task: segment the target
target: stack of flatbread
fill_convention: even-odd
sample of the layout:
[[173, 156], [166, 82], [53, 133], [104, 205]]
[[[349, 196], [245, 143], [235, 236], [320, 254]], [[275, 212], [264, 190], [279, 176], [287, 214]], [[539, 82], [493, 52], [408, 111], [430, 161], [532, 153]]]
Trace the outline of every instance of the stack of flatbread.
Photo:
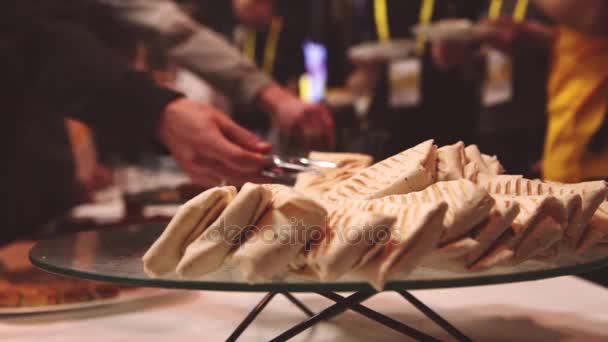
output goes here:
[[333, 162], [338, 168], [320, 170], [319, 174], [302, 174], [294, 187], [247, 184], [238, 192], [234, 187], [219, 187], [207, 191], [185, 204], [143, 258], [145, 270], [151, 276], [175, 275], [186, 278], [198, 278], [229, 264], [236, 268], [248, 282], [257, 283], [279, 279], [289, 272], [327, 282], [353, 277], [363, 279], [379, 290], [388, 280], [406, 277], [419, 265], [471, 272], [506, 265], [516, 265], [531, 259], [547, 260], [562, 252], [585, 254], [608, 244], [608, 208], [606, 183], [602, 181], [566, 185], [506, 175], [497, 157], [482, 154], [477, 146], [460, 143], [439, 148], [430, 140], [371, 166], [371, 157], [358, 154], [312, 152], [308, 158]]

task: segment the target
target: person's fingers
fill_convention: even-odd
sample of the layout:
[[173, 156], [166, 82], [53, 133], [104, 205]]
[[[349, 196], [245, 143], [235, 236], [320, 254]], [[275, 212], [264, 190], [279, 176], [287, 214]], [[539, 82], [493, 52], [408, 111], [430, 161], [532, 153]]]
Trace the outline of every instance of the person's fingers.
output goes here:
[[270, 152], [272, 149], [272, 145], [256, 136], [254, 133], [240, 126], [229, 118], [225, 117], [220, 117], [220, 128], [227, 138], [238, 145], [251, 151], [265, 154]]
[[201, 142], [199, 150], [197, 151], [199, 155], [216, 160], [221, 161], [223, 165], [235, 171], [248, 172], [253, 172], [262, 169], [266, 163], [266, 157], [260, 153], [252, 152], [235, 144], [229, 140], [218, 130], [208, 132]]

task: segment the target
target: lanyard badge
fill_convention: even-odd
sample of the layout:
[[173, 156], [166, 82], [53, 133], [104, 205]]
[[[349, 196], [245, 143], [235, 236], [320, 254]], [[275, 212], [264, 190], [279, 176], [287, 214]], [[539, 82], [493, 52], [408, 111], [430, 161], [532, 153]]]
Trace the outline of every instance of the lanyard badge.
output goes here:
[[[485, 80], [482, 92], [482, 101], [483, 105], [488, 107], [511, 101], [513, 97], [513, 65], [511, 57], [494, 49], [492, 49], [487, 52], [486, 61], [487, 67]], [[518, 0], [514, 9], [513, 18], [514, 23], [524, 21], [528, 6], [528, 0]], [[503, 0], [493, 0], [490, 5], [488, 17], [494, 21], [500, 17], [503, 4]]]
[[[389, 62], [388, 71], [389, 87], [390, 91], [389, 98], [389, 103], [392, 108], [400, 108], [417, 106], [421, 102], [422, 96], [421, 86], [422, 74], [422, 63], [419, 57], [413, 57]], [[376, 27], [379, 41], [383, 42], [387, 42], [391, 40], [391, 35], [389, 21], [387, 0], [375, 0], [374, 8]], [[428, 25], [431, 21], [433, 15], [435, 0], [423, 0], [419, 16], [419, 21], [421, 25]], [[417, 53], [420, 57], [424, 52], [427, 38], [419, 35], [417, 43]]]
[[[279, 17], [274, 17], [271, 23], [270, 30], [267, 37], [264, 49], [263, 63], [262, 68], [269, 76], [273, 74], [280, 37], [283, 29], [283, 19]], [[256, 58], [256, 51], [257, 33], [252, 30], [247, 30], [244, 45], [244, 54], [251, 60], [255, 62]]]

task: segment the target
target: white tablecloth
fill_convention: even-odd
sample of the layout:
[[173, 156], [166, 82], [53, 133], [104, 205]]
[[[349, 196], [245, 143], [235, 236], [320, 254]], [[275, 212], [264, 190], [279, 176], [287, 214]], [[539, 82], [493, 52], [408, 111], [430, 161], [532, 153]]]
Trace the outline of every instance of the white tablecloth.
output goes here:
[[[608, 341], [608, 293], [605, 289], [573, 277], [566, 277], [551, 280], [505, 285], [443, 290], [413, 291], [415, 295], [476, 341]], [[263, 294], [253, 293], [201, 292], [172, 295], [140, 303], [57, 314], [25, 317], [0, 317], [0, 341], [21, 342], [43, 342], [66, 341], [92, 342], [123, 341], [127, 342], [142, 341], [150, 342], [159, 341], [223, 341], [261, 298]], [[348, 312], [329, 322], [322, 323], [298, 336], [294, 341], [404, 341], [402, 336], [355, 313]], [[243, 335], [241, 341], [261, 341], [270, 339], [302, 320], [305, 316], [282, 297], [277, 296]], [[370, 307], [409, 324], [444, 340], [449, 338], [396, 293], [383, 293], [365, 302]], [[316, 311], [328, 306], [330, 302], [314, 294], [295, 294]]]

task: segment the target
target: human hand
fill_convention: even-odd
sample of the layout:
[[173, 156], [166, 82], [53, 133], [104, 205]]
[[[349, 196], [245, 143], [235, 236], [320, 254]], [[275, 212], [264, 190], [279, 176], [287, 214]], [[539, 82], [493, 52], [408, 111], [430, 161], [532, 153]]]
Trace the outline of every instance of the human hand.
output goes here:
[[171, 152], [178, 163], [191, 178], [195, 184], [207, 187], [216, 186], [224, 182], [234, 185], [240, 185], [249, 181], [262, 183], [267, 180], [259, 175], [259, 171], [266, 165], [266, 155], [272, 149], [271, 145], [235, 123], [227, 116], [211, 106], [185, 98], [181, 98], [169, 103], [161, 117], [159, 128], [159, 135], [161, 140]]
[[542, 48], [549, 49], [554, 40], [554, 29], [549, 26], [533, 21], [515, 22], [512, 18], [502, 17], [496, 20], [486, 20], [482, 21], [482, 25], [487, 25], [490, 29], [484, 39], [483, 43], [504, 53], [510, 54], [519, 49], [525, 49], [532, 48], [537, 49]]
[[335, 126], [332, 114], [327, 107], [317, 104], [306, 104], [292, 94], [277, 85], [273, 84], [264, 89], [261, 95], [261, 105], [264, 109], [273, 113], [275, 122], [280, 129], [282, 133], [294, 138], [303, 148], [320, 150], [331, 149], [335, 148]]

